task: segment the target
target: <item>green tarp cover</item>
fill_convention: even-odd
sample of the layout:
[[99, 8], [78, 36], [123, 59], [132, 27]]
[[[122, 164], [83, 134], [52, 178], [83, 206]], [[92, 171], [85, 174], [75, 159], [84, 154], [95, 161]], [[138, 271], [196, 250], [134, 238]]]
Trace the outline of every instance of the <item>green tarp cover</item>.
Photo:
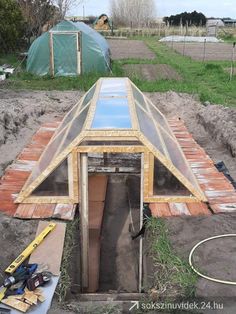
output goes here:
[[[55, 76], [77, 75], [78, 64], [77, 63], [77, 37], [79, 33], [79, 44], [81, 48], [81, 73], [96, 72], [108, 72], [110, 69], [110, 51], [108, 43], [103, 36], [82, 22], [78, 22], [74, 23], [69, 21], [62, 21], [50, 30], [54, 32], [53, 35], [54, 71]], [[28, 52], [27, 65], [27, 71], [41, 76], [50, 74], [50, 36], [48, 31], [36, 39], [32, 44]], [[64, 32], [74, 32], [67, 34]]]

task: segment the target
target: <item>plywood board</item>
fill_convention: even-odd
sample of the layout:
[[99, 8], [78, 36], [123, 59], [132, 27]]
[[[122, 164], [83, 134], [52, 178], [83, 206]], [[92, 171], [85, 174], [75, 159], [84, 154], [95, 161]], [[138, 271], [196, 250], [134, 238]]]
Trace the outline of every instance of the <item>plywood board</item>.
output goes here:
[[104, 208], [104, 202], [99, 202], [89, 201], [89, 229], [96, 229], [100, 230], [101, 228], [103, 216]]
[[107, 186], [108, 177], [104, 175], [91, 175], [93, 176], [89, 176], [88, 183], [89, 189], [88, 194], [89, 192], [89, 200], [92, 201], [96, 201], [101, 202], [105, 201], [106, 192]]
[[[48, 270], [52, 272], [54, 276], [59, 276], [60, 272], [61, 261], [63, 252], [66, 227], [66, 223], [60, 223], [56, 222], [56, 227], [43, 241], [36, 250], [32, 253], [30, 258], [29, 263], [35, 263], [48, 266]], [[37, 228], [36, 237], [49, 223], [45, 221], [40, 221], [38, 225], [38, 230]]]
[[100, 259], [100, 230], [97, 230], [93, 229], [89, 231], [89, 281], [88, 292], [92, 293], [97, 291], [99, 287], [99, 279]]

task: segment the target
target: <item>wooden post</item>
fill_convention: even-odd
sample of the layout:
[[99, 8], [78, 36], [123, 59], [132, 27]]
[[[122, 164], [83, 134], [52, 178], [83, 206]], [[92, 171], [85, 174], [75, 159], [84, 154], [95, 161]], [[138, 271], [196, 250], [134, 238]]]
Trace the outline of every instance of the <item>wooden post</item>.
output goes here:
[[80, 199], [81, 199], [80, 206], [80, 215], [81, 223], [80, 221], [82, 239], [81, 240], [82, 263], [82, 290], [84, 290], [89, 287], [88, 286], [89, 274], [88, 275], [89, 251], [89, 238], [88, 215], [88, 161], [87, 154], [85, 153], [81, 153], [80, 156], [80, 184], [81, 188]]
[[[140, 231], [143, 225], [143, 196], [144, 182], [143, 184], [144, 176], [144, 153], [142, 153], [141, 156], [141, 169], [140, 188]], [[143, 251], [143, 239], [144, 238], [140, 237], [139, 246], [139, 293], [143, 292], [142, 291], [142, 284], [143, 270], [142, 272], [143, 264], [143, 259], [142, 255]]]
[[235, 50], [236, 42], [233, 43], [232, 53], [231, 62], [230, 77], [230, 81], [232, 80], [234, 73], [234, 68]]
[[204, 39], [204, 45], [203, 49], [204, 47], [203, 52], [203, 62], [205, 62], [206, 56], [206, 39]]
[[53, 33], [50, 32], [49, 39], [50, 55], [50, 73], [53, 78], [54, 76], [54, 55], [53, 40]]
[[80, 75], [81, 73], [81, 45], [80, 41], [81, 35], [79, 31], [76, 35], [77, 47], [77, 74]]

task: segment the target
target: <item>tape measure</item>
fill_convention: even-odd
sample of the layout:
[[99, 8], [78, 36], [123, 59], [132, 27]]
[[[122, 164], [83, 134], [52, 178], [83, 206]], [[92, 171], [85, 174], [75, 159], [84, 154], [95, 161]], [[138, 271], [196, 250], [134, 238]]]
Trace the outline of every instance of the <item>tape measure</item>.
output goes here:
[[44, 239], [56, 226], [56, 224], [55, 223], [51, 223], [32, 241], [29, 245], [11, 264], [6, 268], [5, 272], [9, 274], [10, 274], [14, 273], [19, 266], [24, 262], [39, 245]]

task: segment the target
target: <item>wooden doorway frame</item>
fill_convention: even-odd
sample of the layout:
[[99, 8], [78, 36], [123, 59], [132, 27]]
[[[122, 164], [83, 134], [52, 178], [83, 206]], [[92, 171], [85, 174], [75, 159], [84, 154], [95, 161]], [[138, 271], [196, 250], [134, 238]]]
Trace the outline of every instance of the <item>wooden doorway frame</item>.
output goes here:
[[50, 58], [50, 73], [53, 78], [55, 75], [55, 69], [54, 54], [53, 35], [77, 35], [76, 38], [76, 45], [77, 65], [77, 73], [75, 74], [80, 75], [82, 72], [82, 55], [81, 50], [82, 46], [81, 33], [80, 31], [49, 31], [49, 38]]
[[[80, 221], [81, 229], [81, 244], [82, 282], [82, 290], [86, 290], [88, 288], [89, 276], [88, 270], [89, 260], [89, 223], [88, 219], [89, 213], [88, 186], [88, 152], [111, 153], [140, 153], [141, 157], [140, 172], [140, 223], [139, 227], [142, 228], [143, 224], [143, 213], [144, 191], [144, 163], [145, 161], [144, 156], [144, 152], [147, 150], [142, 146], [131, 146], [123, 147], [115, 146], [108, 147], [110, 146], [93, 146], [93, 148], [85, 147], [82, 150], [81, 147], [77, 149], [78, 157], [80, 161], [80, 215], [81, 223]], [[140, 237], [139, 242], [138, 274], [138, 290], [140, 293], [142, 289], [143, 275], [143, 256], [142, 252], [143, 248], [143, 244], [142, 237]]]

